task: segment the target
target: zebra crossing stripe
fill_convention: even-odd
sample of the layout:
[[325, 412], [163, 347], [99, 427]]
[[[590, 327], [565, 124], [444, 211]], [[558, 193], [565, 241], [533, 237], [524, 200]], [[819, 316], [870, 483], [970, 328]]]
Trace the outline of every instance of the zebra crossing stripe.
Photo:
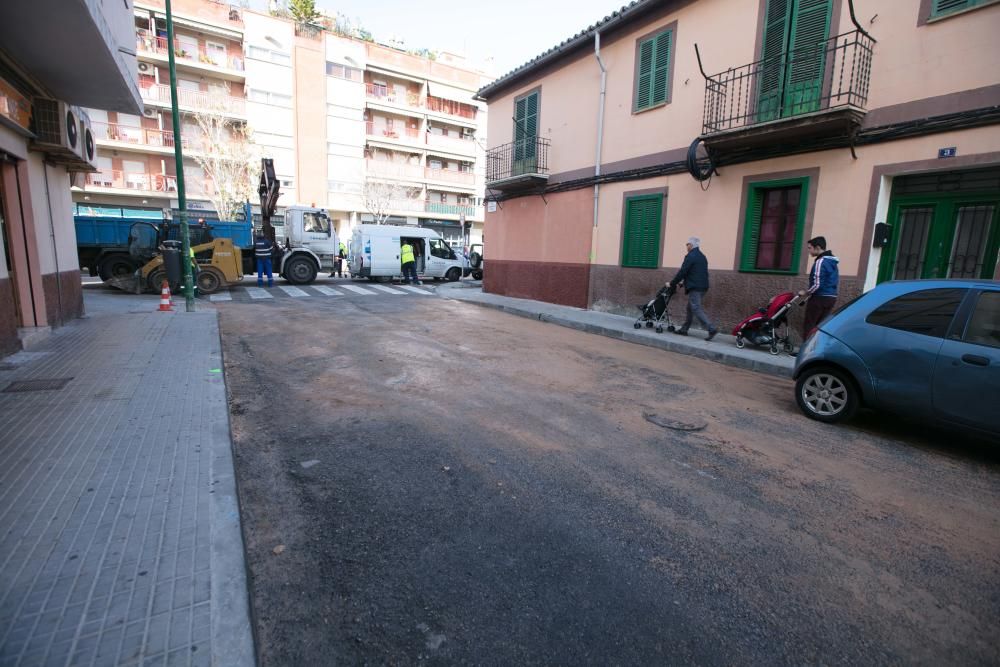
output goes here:
[[367, 289], [351, 285], [343, 285], [342, 288], [359, 294], [366, 295], [372, 295], [377, 293]]
[[279, 288], [289, 296], [295, 298], [301, 298], [311, 296], [306, 292], [298, 287], [290, 286], [279, 286]]
[[212, 302], [219, 302], [232, 301], [232, 296], [228, 291], [223, 293], [210, 295], [208, 299]]
[[342, 296], [341, 293], [331, 288], [324, 286], [313, 286], [313, 289], [322, 294], [328, 296]]
[[405, 294], [406, 293], [391, 287], [380, 285], [373, 285], [372, 287], [377, 290], [379, 290], [390, 294], [399, 295]]
[[419, 288], [415, 286], [404, 285], [399, 288], [413, 293], [430, 296], [430, 292]]
[[263, 288], [257, 287], [248, 287], [245, 288], [251, 299], [269, 299], [273, 298], [271, 294]]

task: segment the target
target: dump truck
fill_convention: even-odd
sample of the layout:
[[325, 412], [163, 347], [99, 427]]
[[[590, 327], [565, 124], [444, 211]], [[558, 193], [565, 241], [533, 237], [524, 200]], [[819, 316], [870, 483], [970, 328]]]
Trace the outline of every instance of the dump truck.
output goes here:
[[[179, 224], [173, 221], [160, 221], [138, 218], [83, 216], [74, 216], [76, 231], [79, 266], [88, 270], [90, 276], [98, 276], [107, 283], [113, 277], [128, 278], [141, 266], [129, 253], [129, 234], [134, 224], [141, 223], [146, 225], [165, 226], [164, 240], [179, 240]], [[236, 247], [251, 248], [253, 243], [251, 222], [228, 222], [212, 221], [207, 224], [190, 224], [192, 246], [216, 238], [229, 238]]]

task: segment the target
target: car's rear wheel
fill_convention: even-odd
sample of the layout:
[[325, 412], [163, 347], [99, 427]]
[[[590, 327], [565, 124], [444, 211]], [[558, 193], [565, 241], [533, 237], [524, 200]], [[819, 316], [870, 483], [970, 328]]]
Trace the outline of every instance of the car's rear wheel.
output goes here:
[[834, 423], [851, 418], [855, 413], [859, 405], [859, 392], [853, 380], [844, 372], [838, 369], [824, 366], [806, 369], [796, 382], [796, 400], [803, 413], [808, 417], [827, 423]]

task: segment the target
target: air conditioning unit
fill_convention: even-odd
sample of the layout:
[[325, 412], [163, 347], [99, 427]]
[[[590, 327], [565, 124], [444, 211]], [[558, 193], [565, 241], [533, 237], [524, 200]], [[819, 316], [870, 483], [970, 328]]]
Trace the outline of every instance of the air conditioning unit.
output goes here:
[[81, 112], [80, 116], [79, 133], [81, 148], [81, 157], [84, 164], [79, 168], [69, 167], [71, 171], [83, 171], [94, 172], [98, 171], [97, 165], [96, 144], [89, 117], [86, 113]]
[[158, 111], [155, 109], [143, 109], [143, 116], [147, 118], [152, 118], [154, 119], [158, 117]]
[[148, 63], [140, 62], [138, 65], [138, 70], [141, 72], [148, 72], [151, 68], [149, 64]]
[[36, 138], [32, 144], [32, 148], [48, 154], [53, 161], [78, 161], [82, 159], [82, 144], [80, 134], [80, 114], [77, 108], [58, 100], [42, 98], [35, 98], [34, 105], [33, 121]]
[[474, 129], [466, 127], [462, 127], [462, 136], [467, 137], [471, 137], [474, 133]]

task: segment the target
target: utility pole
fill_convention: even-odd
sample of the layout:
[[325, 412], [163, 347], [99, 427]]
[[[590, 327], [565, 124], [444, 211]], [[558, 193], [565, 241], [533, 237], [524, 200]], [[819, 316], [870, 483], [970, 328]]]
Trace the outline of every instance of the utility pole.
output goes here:
[[182, 263], [186, 312], [195, 312], [193, 276], [190, 255], [190, 237], [186, 206], [186, 199], [184, 179], [181, 127], [179, 115], [174, 46], [175, 41], [171, 7], [171, 0], [165, 0], [165, 7], [167, 30], [169, 72], [174, 143], [175, 167], [177, 182], [178, 204], [182, 245], [181, 258]]

